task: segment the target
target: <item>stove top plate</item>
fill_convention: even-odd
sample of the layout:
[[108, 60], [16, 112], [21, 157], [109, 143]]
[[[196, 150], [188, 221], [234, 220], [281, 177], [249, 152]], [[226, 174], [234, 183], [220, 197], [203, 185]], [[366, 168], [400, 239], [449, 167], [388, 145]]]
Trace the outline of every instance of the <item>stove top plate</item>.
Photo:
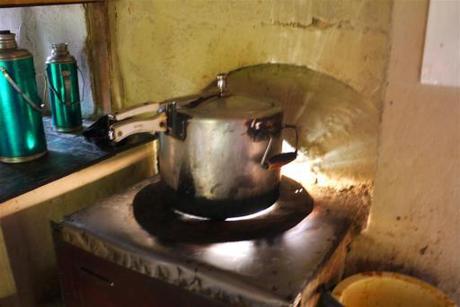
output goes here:
[[[133, 199], [145, 187], [159, 181], [159, 175], [145, 180], [65, 218], [63, 222], [56, 226], [55, 236], [96, 256], [131, 270], [192, 292], [212, 298], [232, 306], [294, 306], [298, 297], [310, 297], [318, 285], [340, 270], [344, 260], [347, 245], [351, 241], [352, 221], [337, 210], [329, 210], [332, 200], [327, 197], [313, 197], [315, 202], [312, 212], [297, 225], [276, 236], [252, 240], [206, 244], [162, 242], [145, 230], [134, 217]], [[153, 195], [152, 199], [159, 196]]]
[[168, 242], [193, 243], [212, 243], [251, 240], [262, 238], [269, 238], [288, 230], [296, 225], [306, 217], [313, 210], [313, 200], [304, 188], [297, 182], [286, 177], [282, 177], [278, 200], [269, 208], [258, 214], [238, 219], [231, 219], [226, 221], [199, 219], [186, 216], [174, 210], [178, 201], [185, 201], [178, 198], [177, 194], [173, 193], [162, 181], [150, 184], [139, 191], [133, 201], [133, 212], [135, 218], [142, 228], [161, 241]]

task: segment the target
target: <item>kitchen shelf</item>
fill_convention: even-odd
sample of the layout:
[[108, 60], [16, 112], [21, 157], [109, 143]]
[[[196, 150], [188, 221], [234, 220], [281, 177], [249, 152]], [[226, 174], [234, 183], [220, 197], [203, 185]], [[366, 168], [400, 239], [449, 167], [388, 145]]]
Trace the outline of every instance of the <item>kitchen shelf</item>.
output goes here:
[[[131, 148], [153, 141], [155, 137], [149, 134], [140, 134], [131, 137], [121, 144], [116, 146], [107, 145], [102, 147], [86, 140], [83, 136], [76, 134], [65, 134], [56, 132], [52, 127], [50, 118], [44, 118], [45, 129], [48, 147], [48, 151], [47, 155], [41, 158], [30, 162], [17, 164], [8, 164], [0, 163], [0, 205], [6, 201], [66, 176], [114, 156]], [[84, 125], [90, 125], [89, 120]]]

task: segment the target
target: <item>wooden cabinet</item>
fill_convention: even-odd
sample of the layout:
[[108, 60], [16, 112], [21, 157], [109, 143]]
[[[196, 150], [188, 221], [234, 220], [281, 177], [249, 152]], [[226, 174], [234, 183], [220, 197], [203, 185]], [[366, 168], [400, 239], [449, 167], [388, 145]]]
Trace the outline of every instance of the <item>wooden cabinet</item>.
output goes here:
[[62, 296], [66, 307], [128, 307], [132, 306], [141, 307], [222, 307], [226, 305], [192, 293], [161, 281], [130, 270], [102, 259], [65, 242], [56, 239], [55, 244], [60, 275]]
[[68, 4], [81, 3], [100, 2], [104, 2], [104, 0], [0, 0], [0, 7], [22, 6], [37, 5], [47, 5]]

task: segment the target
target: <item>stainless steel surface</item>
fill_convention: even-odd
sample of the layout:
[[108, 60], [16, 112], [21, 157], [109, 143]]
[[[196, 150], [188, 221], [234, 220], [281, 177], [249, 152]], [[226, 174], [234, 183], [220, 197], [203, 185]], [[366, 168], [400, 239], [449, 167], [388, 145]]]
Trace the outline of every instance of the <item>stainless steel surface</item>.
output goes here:
[[9, 30], [0, 30], [0, 60], [9, 60], [27, 58], [32, 56], [27, 50], [23, 49], [18, 49], [17, 44], [15, 38], [15, 34], [10, 32]]
[[[272, 237], [289, 230], [303, 220], [313, 210], [313, 199], [299, 183], [286, 177], [282, 177], [279, 189], [279, 196], [275, 201], [269, 200], [271, 205], [267, 209], [265, 202], [259, 199], [255, 200], [251, 199], [240, 204], [231, 202], [217, 206], [214, 203], [204, 209], [206, 214], [214, 216], [217, 220], [191, 218], [189, 214], [182, 214], [191, 210], [197, 211], [196, 204], [191, 200], [180, 197], [162, 181], [149, 185], [138, 192], [132, 202], [134, 218], [145, 230], [157, 238], [166, 242], [207, 244], [215, 243], [241, 241]], [[245, 214], [243, 217], [218, 220], [223, 213], [225, 218], [234, 211]], [[155, 201], [152, 200], [152, 195], [155, 195]]]
[[15, 38], [15, 34], [10, 32], [9, 30], [1, 30], [0, 33], [0, 50], [3, 49], [15, 49], [17, 48], [17, 44]]
[[67, 55], [69, 54], [68, 47], [68, 43], [54, 43], [51, 45], [52, 49], [52, 54], [55, 55]]
[[266, 169], [270, 170], [275, 169], [279, 169], [285, 165], [286, 165], [293, 161], [297, 158], [298, 150], [298, 130], [296, 126], [292, 125], [284, 125], [282, 129], [293, 129], [295, 132], [295, 150], [291, 152], [281, 153], [276, 154], [268, 158], [268, 154], [270, 150], [272, 143], [272, 137], [271, 137], [263, 156], [260, 165]]
[[312, 213], [296, 226], [283, 234], [268, 240], [259, 240], [201, 245], [193, 244], [162, 244], [140, 227], [133, 217], [132, 201], [137, 192], [159, 178], [151, 178], [97, 204], [72, 215], [62, 223], [61, 235], [64, 240], [102, 258], [143, 274], [159, 279], [167, 283], [238, 306], [292, 306], [305, 291], [313, 291], [323, 271], [323, 266], [330, 261], [336, 249], [341, 245], [348, 235], [350, 228], [348, 220], [324, 209], [321, 204], [315, 207]]
[[271, 137], [269, 137], [269, 139], [268, 143], [261, 160], [260, 165], [265, 168], [266, 168], [265, 165], [266, 162], [269, 154], [271, 150], [273, 142], [273, 138]]
[[227, 75], [225, 74], [218, 74], [217, 77], [217, 86], [219, 90], [220, 96], [226, 95], [225, 94], [227, 85], [226, 82], [227, 82], [226, 79]]
[[266, 100], [262, 100], [244, 96], [233, 95], [228, 93], [224, 96], [213, 96], [194, 107], [190, 107], [190, 104], [183, 107], [178, 108], [179, 112], [189, 115], [190, 117], [204, 119], [244, 119], [249, 120], [260, 119], [273, 116], [279, 113], [283, 113], [281, 107], [274, 101], [268, 99]]
[[46, 64], [55, 63], [76, 63], [76, 59], [69, 53], [68, 48], [68, 43], [53, 43], [51, 46], [51, 55], [47, 57], [46, 62]]
[[[204, 198], [208, 200], [238, 200], [263, 195], [278, 188], [280, 177], [279, 170], [268, 170], [259, 165], [270, 137], [260, 140], [255, 140], [248, 132], [248, 119], [212, 119], [190, 118], [187, 123], [187, 136], [183, 141], [165, 134], [160, 135], [159, 163], [161, 176], [168, 185], [180, 193], [188, 196]], [[273, 141], [270, 151], [270, 155], [281, 152], [282, 137], [280, 133], [272, 136]], [[280, 117], [277, 124], [281, 125]]]
[[[265, 152], [270, 155], [281, 153], [282, 138], [281, 134], [282, 120], [282, 110], [274, 101], [255, 99], [249, 97], [232, 95], [226, 91], [225, 75], [221, 74], [217, 78], [217, 83], [221, 96], [212, 96], [197, 104], [190, 103], [174, 106], [173, 111], [168, 115], [173, 127], [185, 127], [184, 137], [177, 137], [177, 133], [165, 133], [160, 136], [159, 162], [161, 175], [166, 184], [181, 194], [191, 197], [214, 201], [233, 200], [242, 200], [269, 194], [274, 192], [278, 188], [280, 177], [279, 169], [271, 170], [264, 169], [260, 164]], [[271, 138], [271, 144], [268, 153], [266, 150]]]
[[[226, 74], [219, 74], [216, 82], [218, 94], [215, 90], [197, 95], [172, 99], [158, 104], [148, 103], [111, 115], [110, 119], [116, 122], [110, 126], [110, 140], [117, 142], [132, 134], [142, 132], [165, 132], [160, 134], [159, 166], [161, 175], [165, 183], [182, 195], [205, 201], [238, 201], [271, 195], [276, 196], [280, 178], [280, 168], [263, 167], [267, 158], [281, 154], [283, 118], [282, 109], [277, 103], [268, 99], [255, 99], [250, 97], [233, 95], [226, 90]], [[166, 130], [162, 120], [156, 117], [149, 119], [134, 119], [133, 117], [145, 113], [158, 111], [167, 115]], [[149, 124], [149, 120], [157, 122]]]
[[59, 132], [66, 133], [77, 132], [82, 130], [83, 128], [83, 126], [76, 126], [78, 127], [70, 128], [64, 128], [54, 127], [54, 130]]

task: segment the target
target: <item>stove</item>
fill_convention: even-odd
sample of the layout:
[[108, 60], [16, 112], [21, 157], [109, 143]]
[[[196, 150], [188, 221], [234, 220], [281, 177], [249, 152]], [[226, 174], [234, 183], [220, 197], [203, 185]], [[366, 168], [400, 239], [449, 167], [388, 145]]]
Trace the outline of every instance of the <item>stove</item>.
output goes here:
[[[265, 209], [251, 215], [223, 220], [210, 220], [184, 213], [180, 209], [189, 207], [190, 200], [180, 197], [161, 181], [153, 183], [141, 189], [134, 198], [132, 210], [134, 217], [141, 227], [148, 232], [158, 240], [163, 242], [198, 243], [213, 243], [275, 238], [275, 236], [288, 230], [296, 225], [308, 215], [313, 210], [313, 200], [303, 187], [298, 183], [288, 178], [282, 177], [277, 200]], [[219, 210], [219, 204], [215, 204], [215, 212]], [[267, 207], [261, 199], [263, 209]]]
[[343, 268], [346, 246], [349, 242], [351, 223], [343, 217], [336, 216], [319, 204], [315, 204], [312, 198], [300, 184], [285, 177], [281, 180], [280, 197], [272, 206], [254, 215], [222, 221], [206, 220], [184, 214], [175, 209], [171, 202], [178, 201], [157, 176], [143, 181], [121, 193], [113, 196], [68, 217], [55, 228], [55, 239], [64, 242], [106, 261], [193, 294], [203, 296], [225, 305], [238, 306], [292, 306], [313, 304], [318, 288], [324, 283], [339, 276]]

